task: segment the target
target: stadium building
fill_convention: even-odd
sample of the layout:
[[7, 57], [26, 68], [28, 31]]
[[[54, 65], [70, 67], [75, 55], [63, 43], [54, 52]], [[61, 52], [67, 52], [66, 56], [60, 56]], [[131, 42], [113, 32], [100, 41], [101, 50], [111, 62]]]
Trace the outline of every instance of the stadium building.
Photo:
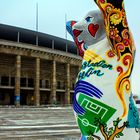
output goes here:
[[18, 106], [23, 105], [34, 105], [36, 106], [52, 104], [60, 104], [62, 105], [71, 104], [72, 102], [74, 86], [77, 74], [81, 66], [81, 58], [79, 57], [77, 49], [73, 42], [57, 37], [50, 35], [42, 33], [20, 28], [7, 25], [0, 24], [0, 105], [14, 105]]

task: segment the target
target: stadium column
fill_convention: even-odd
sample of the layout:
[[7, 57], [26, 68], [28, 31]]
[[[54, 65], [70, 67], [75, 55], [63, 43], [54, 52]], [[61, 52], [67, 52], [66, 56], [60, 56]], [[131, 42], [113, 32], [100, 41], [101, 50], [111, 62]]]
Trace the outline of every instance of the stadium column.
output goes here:
[[82, 65], [78, 66], [78, 72], [81, 71], [81, 66]]
[[66, 65], [66, 89], [65, 98], [65, 102], [68, 106], [70, 103], [70, 65], [68, 62]]
[[52, 65], [52, 80], [51, 89], [51, 93], [50, 100], [51, 104], [55, 104], [56, 102], [56, 62], [57, 61], [53, 60]]
[[19, 55], [17, 55], [16, 60], [16, 70], [15, 83], [15, 97], [14, 102], [16, 107], [19, 107], [20, 105], [20, 83], [21, 69], [21, 56]]
[[36, 58], [35, 71], [35, 81], [34, 94], [34, 105], [39, 106], [40, 104], [40, 58]]

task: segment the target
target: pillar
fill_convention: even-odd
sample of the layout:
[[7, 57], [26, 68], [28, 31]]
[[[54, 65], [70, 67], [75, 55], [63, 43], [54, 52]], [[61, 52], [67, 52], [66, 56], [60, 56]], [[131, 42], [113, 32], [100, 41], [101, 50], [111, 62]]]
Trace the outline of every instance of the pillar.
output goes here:
[[36, 46], [38, 46], [38, 33], [36, 36]]
[[8, 87], [9, 86], [11, 86], [11, 76], [9, 75]]
[[53, 60], [52, 65], [52, 80], [51, 89], [51, 93], [50, 100], [51, 104], [55, 104], [56, 102], [56, 62], [57, 61]]
[[19, 44], [20, 38], [20, 32], [18, 32], [17, 35], [17, 41]]
[[1, 75], [0, 77], [0, 87], [1, 85]]
[[81, 67], [83, 66], [78, 66], [78, 74], [81, 70]]
[[52, 49], [54, 49], [54, 40], [52, 40]]
[[69, 105], [70, 103], [70, 64], [66, 64], [66, 86], [65, 99], [65, 104]]
[[34, 87], [34, 105], [36, 106], [40, 106], [40, 58], [36, 58], [35, 67], [35, 78], [34, 82], [35, 80]]
[[68, 52], [68, 44], [66, 42], [66, 52]]
[[16, 58], [16, 70], [15, 83], [15, 95], [14, 102], [16, 107], [19, 107], [20, 105], [20, 83], [21, 69], [21, 57], [19, 54]]

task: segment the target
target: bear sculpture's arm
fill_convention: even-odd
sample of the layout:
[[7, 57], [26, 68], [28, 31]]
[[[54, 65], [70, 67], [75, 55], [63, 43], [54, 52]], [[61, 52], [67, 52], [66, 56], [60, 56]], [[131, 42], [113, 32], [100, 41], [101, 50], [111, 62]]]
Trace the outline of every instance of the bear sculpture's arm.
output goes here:
[[[127, 115], [128, 109], [127, 111], [126, 102], [124, 98], [124, 93], [130, 93], [131, 87], [130, 77], [132, 72], [134, 60], [135, 49], [132, 37], [130, 30], [128, 26], [125, 9], [124, 6], [124, 0], [94, 0], [95, 2], [98, 6], [103, 14], [104, 18], [104, 23], [107, 36], [113, 52], [117, 55], [118, 61], [121, 64], [116, 67], [117, 71], [119, 74], [118, 78], [116, 80], [116, 91], [122, 105], [123, 109], [124, 110], [122, 116], [119, 118], [122, 118]], [[125, 70], [124, 68], [125, 66]]]

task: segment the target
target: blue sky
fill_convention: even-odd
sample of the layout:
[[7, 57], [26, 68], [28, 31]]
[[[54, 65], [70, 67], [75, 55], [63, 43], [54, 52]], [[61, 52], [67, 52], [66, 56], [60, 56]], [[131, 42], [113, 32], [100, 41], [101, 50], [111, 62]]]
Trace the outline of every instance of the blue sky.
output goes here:
[[[17, 26], [20, 27], [29, 29], [34, 30], [36, 29], [36, 4], [38, 1], [39, 15], [39, 31], [42, 32], [65, 38], [65, 13], [67, 16], [67, 20], [81, 20], [83, 17], [88, 11], [97, 9], [97, 7], [94, 3], [93, 0], [0, 0], [0, 23]], [[134, 67], [132, 79], [132, 83], [133, 93], [138, 94], [140, 95], [140, 63], [139, 59], [140, 53], [140, 26], [139, 28], [140, 22], [140, 18], [139, 9], [140, 1], [136, 0], [135, 1], [129, 0], [125, 0], [125, 6], [127, 13], [128, 22], [133, 34], [135, 43], [137, 49], [135, 65]], [[67, 39], [71, 39], [70, 35]]]

